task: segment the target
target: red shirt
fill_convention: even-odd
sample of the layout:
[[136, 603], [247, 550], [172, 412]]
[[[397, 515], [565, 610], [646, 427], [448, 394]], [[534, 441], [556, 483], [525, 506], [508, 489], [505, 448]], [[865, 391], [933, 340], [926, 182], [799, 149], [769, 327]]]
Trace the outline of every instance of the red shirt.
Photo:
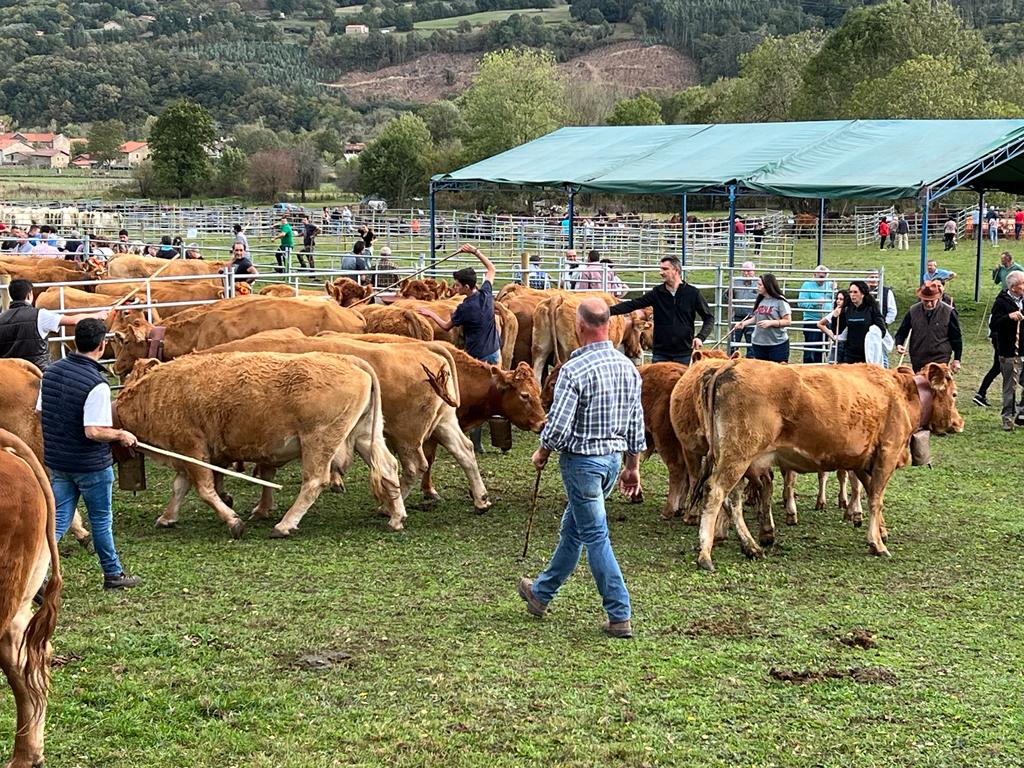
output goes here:
[[1016, 224], [1024, 224], [1024, 211], [1016, 211], [1014, 216], [1014, 220]]
[[878, 232], [880, 236], [889, 236], [889, 226], [887, 222], [883, 220], [879, 224]]

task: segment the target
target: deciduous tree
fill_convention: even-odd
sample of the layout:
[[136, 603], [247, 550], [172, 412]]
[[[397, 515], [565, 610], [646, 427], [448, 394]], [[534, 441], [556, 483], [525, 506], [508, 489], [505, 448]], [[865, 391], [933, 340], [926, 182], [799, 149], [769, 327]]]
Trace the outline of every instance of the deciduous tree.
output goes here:
[[247, 177], [251, 193], [259, 199], [270, 202], [277, 200], [282, 193], [294, 186], [296, 173], [294, 157], [290, 151], [282, 149], [261, 151], [249, 157]]
[[184, 98], [163, 111], [150, 132], [149, 139], [154, 170], [159, 181], [178, 192], [179, 196], [186, 197], [205, 186], [210, 176], [210, 164], [207, 154], [207, 147], [212, 144], [216, 136], [214, 124], [209, 112], [203, 106]]
[[659, 125], [663, 124], [661, 107], [656, 101], [646, 94], [641, 94], [634, 98], [621, 100], [617, 103], [607, 121], [607, 125], [618, 126], [641, 125]]
[[381, 194], [390, 202], [405, 201], [425, 187], [428, 180], [428, 165], [432, 149], [431, 134], [423, 120], [414, 114], [404, 114], [385, 125], [377, 139], [370, 143], [359, 156], [359, 189], [365, 193]]
[[87, 134], [87, 150], [91, 156], [91, 159], [101, 164], [107, 164], [117, 159], [120, 154], [120, 148], [126, 139], [126, 129], [124, 123], [116, 119], [94, 122]]

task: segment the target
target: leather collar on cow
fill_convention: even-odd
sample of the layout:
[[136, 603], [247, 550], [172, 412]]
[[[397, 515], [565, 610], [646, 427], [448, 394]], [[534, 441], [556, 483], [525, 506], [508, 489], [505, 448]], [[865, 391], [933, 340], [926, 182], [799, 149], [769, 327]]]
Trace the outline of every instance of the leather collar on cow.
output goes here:
[[164, 362], [164, 341], [166, 329], [164, 326], [155, 326], [150, 331], [147, 337], [148, 347], [147, 357], [156, 359], [161, 362]]
[[918, 428], [919, 430], [928, 429], [933, 413], [933, 393], [927, 377], [923, 375], [918, 374], [914, 376], [914, 380], [917, 387], [921, 408], [920, 422]]

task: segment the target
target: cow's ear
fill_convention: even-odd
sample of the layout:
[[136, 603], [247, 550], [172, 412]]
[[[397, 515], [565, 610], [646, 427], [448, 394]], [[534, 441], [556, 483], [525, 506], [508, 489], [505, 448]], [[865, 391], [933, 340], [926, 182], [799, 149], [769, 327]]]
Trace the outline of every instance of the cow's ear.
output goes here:
[[144, 358], [135, 361], [130, 375], [134, 379], [140, 378], [150, 370], [161, 364], [156, 358]]
[[704, 358], [704, 354], [699, 350], [694, 350], [691, 356], [691, 363], [695, 363], [699, 361]]
[[534, 377], [533, 369], [525, 362], [520, 361], [514, 370], [513, 375], [514, 381], [521, 382]]
[[937, 392], [945, 389], [947, 381], [948, 371], [947, 366], [936, 363], [929, 363], [926, 369], [925, 374], [933, 390]]
[[148, 334], [146, 328], [137, 323], [133, 322], [129, 327], [132, 340], [138, 342], [142, 342], [146, 340]]
[[740, 358], [740, 352], [738, 351], [734, 351], [730, 357], [729, 359], [731, 359], [735, 360]]
[[125, 341], [125, 334], [121, 331], [114, 331], [112, 334], [116, 341], [123, 344]]
[[373, 293], [375, 289], [372, 283], [369, 282], [365, 284], [363, 294], [363, 298], [370, 297]]

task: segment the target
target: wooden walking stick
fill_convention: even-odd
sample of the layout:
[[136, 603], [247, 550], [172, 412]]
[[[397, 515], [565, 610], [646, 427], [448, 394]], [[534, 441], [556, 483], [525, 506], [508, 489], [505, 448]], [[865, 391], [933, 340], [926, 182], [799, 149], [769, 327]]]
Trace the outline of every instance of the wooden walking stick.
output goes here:
[[195, 458], [170, 451], [139, 441], [132, 447], [144, 451], [166, 456], [174, 459], [201, 466], [214, 472], [237, 478], [252, 483], [278, 490], [282, 489], [281, 485], [211, 464]]
[[542, 468], [537, 468], [532, 497], [531, 507], [528, 518], [528, 523], [526, 531], [524, 545], [521, 559], [525, 559], [527, 555], [530, 538], [538, 502], [539, 486], [542, 474]]
[[907, 352], [909, 352], [909, 344], [912, 334], [913, 329], [911, 328], [908, 333], [907, 337], [903, 345], [906, 351], [900, 355], [899, 362], [898, 360], [897, 368], [903, 365]]

